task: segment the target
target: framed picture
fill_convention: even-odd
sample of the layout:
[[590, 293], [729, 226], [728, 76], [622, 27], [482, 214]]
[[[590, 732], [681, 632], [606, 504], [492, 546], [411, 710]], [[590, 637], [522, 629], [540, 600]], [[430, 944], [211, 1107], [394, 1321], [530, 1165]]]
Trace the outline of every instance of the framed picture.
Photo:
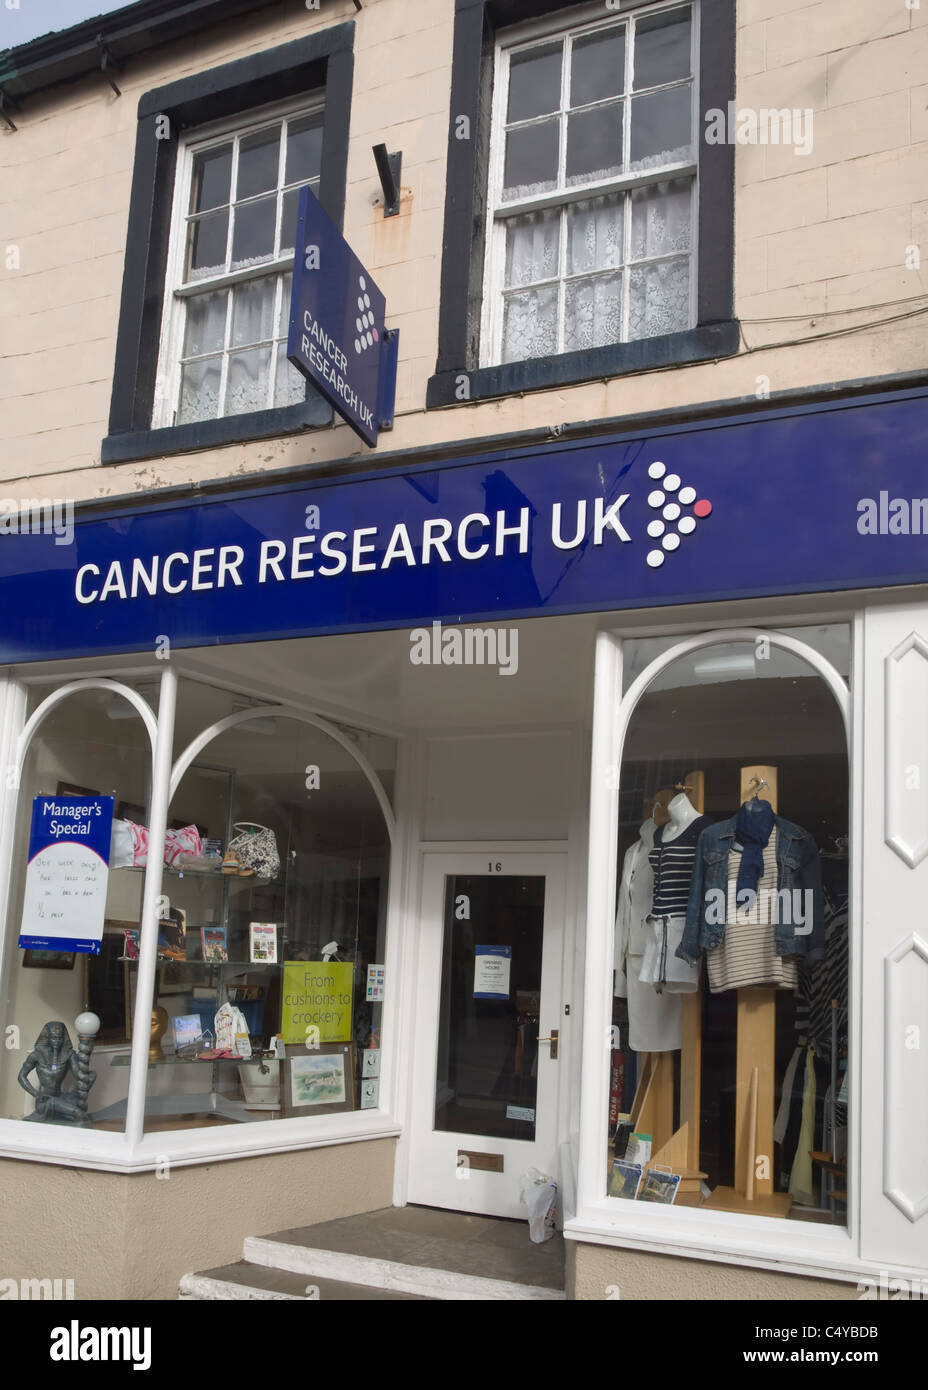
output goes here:
[[355, 1108], [355, 1044], [350, 1042], [321, 1044], [318, 1048], [288, 1047], [281, 1090], [281, 1117], [290, 1117], [351, 1111]]
[[45, 949], [30, 949], [25, 950], [23, 954], [23, 966], [30, 968], [59, 969], [69, 969], [73, 968], [76, 952], [61, 952]]
[[97, 790], [79, 786], [61, 781], [59, 781], [56, 790], [56, 796], [61, 797], [71, 796], [72, 797], [96, 797], [102, 795]]

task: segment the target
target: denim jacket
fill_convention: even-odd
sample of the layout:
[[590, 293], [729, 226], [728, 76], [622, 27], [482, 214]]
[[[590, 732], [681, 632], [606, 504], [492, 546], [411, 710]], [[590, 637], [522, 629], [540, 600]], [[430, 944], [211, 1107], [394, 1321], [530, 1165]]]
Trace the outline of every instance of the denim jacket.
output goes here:
[[[775, 815], [777, 876], [778, 893], [788, 891], [797, 908], [795, 914], [781, 907], [777, 915], [780, 919], [774, 927], [777, 955], [803, 955], [811, 962], [822, 960], [824, 953], [824, 920], [821, 864], [816, 843], [808, 831]], [[735, 838], [736, 816], [707, 828], [700, 836], [689, 896], [685, 928], [676, 956], [693, 965], [697, 963], [703, 950], [715, 948], [724, 941], [729, 853]], [[804, 907], [811, 903], [811, 926]], [[811, 891], [811, 900], [801, 894]]]

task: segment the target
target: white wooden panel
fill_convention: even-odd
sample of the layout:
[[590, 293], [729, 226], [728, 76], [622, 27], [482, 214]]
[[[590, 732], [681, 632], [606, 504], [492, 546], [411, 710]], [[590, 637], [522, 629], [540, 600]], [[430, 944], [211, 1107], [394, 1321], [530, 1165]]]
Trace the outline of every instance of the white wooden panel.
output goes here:
[[867, 609], [863, 623], [863, 650], [858, 653], [858, 684], [863, 684], [861, 764], [855, 789], [860, 797], [862, 904], [858, 951], [860, 1045], [851, 1062], [859, 1084], [859, 1137], [860, 1255], [880, 1267], [928, 1268], [928, 1022], [928, 931], [925, 904], [928, 899], [928, 608], [927, 604]]
[[928, 797], [925, 786], [928, 771], [928, 645], [914, 630], [885, 658], [885, 734], [886, 754], [885, 777], [885, 840], [909, 868], [915, 868], [928, 854]]
[[567, 839], [573, 790], [571, 770], [572, 735], [567, 729], [518, 735], [511, 732], [432, 739], [428, 742], [424, 838], [429, 841], [479, 839], [554, 840]]
[[922, 937], [911, 933], [885, 961], [885, 1004], [886, 1096], [884, 1135], [884, 1193], [910, 1222], [920, 1221], [928, 1212], [928, 1165], [925, 1161], [925, 1131], [924, 1108], [914, 1098], [928, 1098], [928, 931]]

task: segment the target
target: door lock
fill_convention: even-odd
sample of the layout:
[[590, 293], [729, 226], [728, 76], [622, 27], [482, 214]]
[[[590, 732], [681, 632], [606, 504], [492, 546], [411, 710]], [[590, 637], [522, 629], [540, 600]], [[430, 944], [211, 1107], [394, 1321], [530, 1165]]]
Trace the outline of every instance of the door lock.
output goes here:
[[551, 1060], [557, 1060], [558, 1056], [558, 1050], [559, 1030], [553, 1028], [550, 1037], [538, 1037], [537, 1043], [550, 1043], [550, 1056]]

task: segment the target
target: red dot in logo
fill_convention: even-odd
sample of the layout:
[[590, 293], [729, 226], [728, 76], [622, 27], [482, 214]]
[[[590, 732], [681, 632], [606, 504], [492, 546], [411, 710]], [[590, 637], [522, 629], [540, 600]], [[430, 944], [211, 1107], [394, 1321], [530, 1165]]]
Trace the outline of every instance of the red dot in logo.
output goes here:
[[694, 515], [700, 518], [708, 517], [712, 510], [712, 505], [710, 501], [706, 499], [699, 499], [694, 503], [693, 508]]
[[375, 342], [379, 341], [379, 334], [377, 329], [375, 328], [372, 335]]

